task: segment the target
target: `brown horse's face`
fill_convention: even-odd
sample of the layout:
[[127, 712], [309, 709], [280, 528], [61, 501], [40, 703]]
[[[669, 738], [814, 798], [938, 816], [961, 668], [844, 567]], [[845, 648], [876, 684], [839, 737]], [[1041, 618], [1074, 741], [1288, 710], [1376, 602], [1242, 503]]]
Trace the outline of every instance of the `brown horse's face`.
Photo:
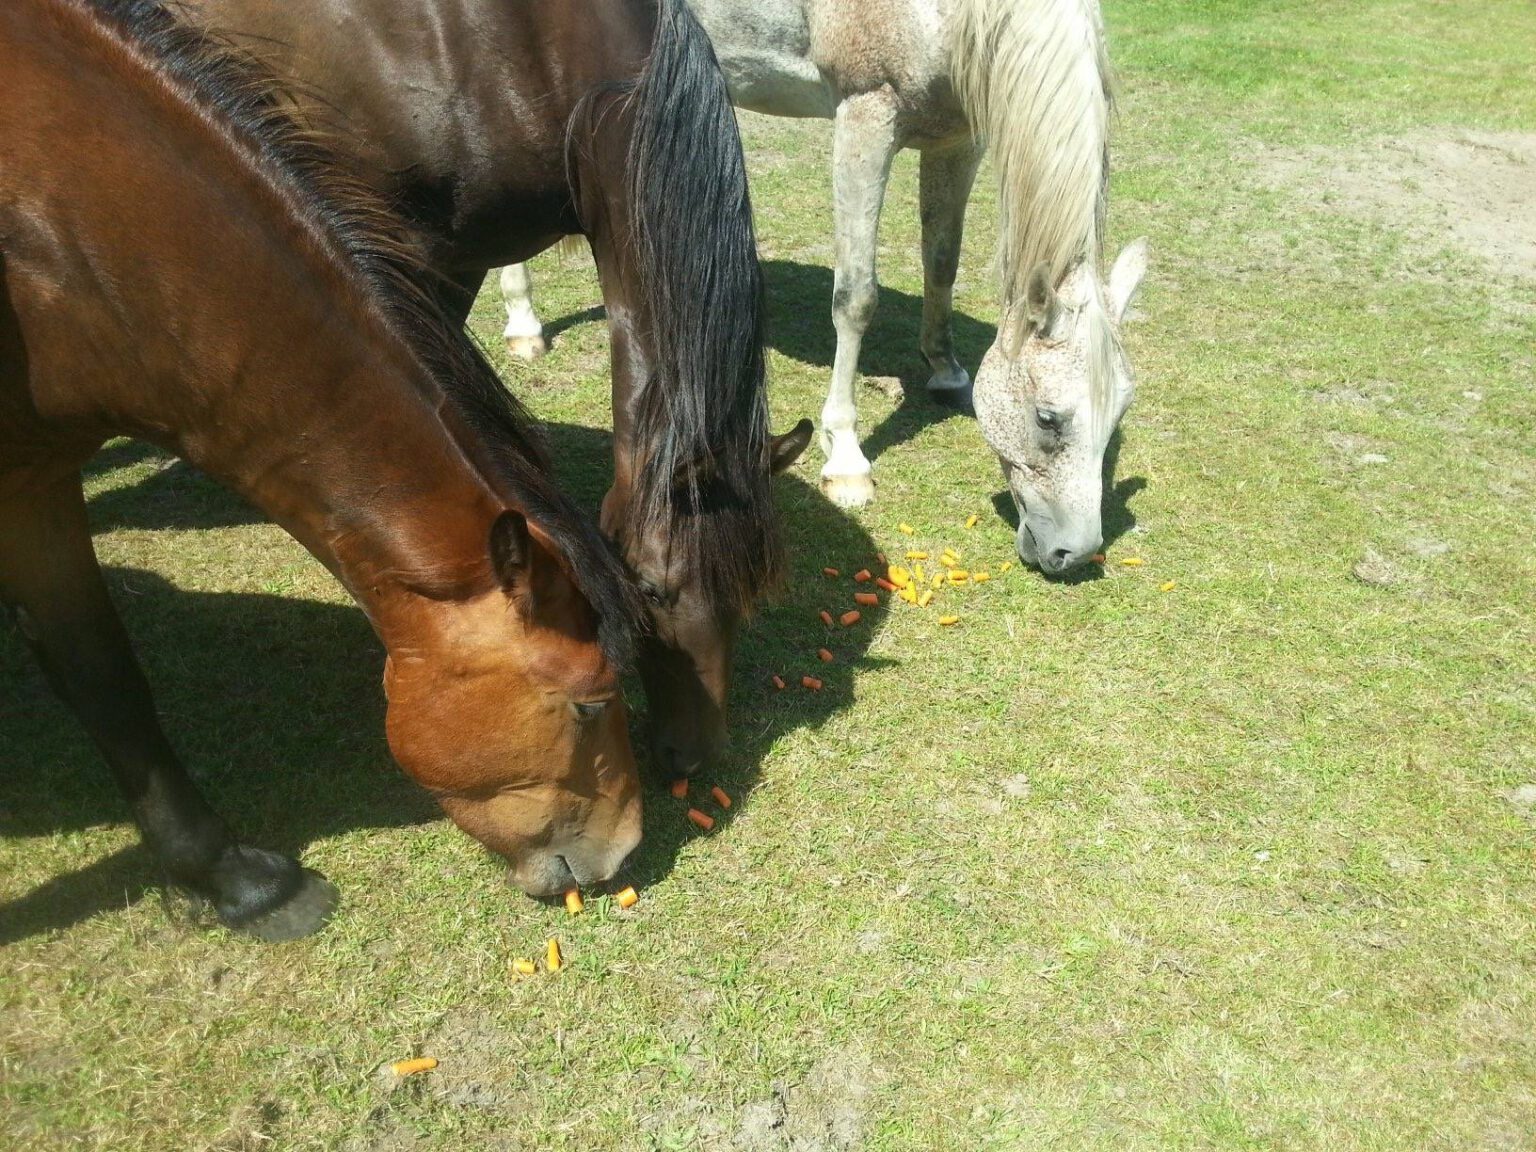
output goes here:
[[616, 673], [597, 643], [592, 610], [543, 544], [521, 528], [520, 555], [512, 566], [498, 560], [503, 586], [464, 602], [423, 602], [406, 643], [393, 644], [386, 667], [387, 731], [392, 752], [406, 771], [435, 794], [445, 811], [462, 829], [510, 862], [509, 881], [533, 896], [552, 896], [577, 885], [609, 880], [641, 838], [639, 783]]
[[[719, 605], [709, 595], [710, 584], [697, 559], [686, 558], [670, 546], [670, 527], [660, 523], [643, 532], [629, 532], [624, 521], [627, 492], [617, 484], [604, 502], [604, 530], [617, 539], [649, 606], [653, 632], [641, 644], [639, 669], [650, 710], [652, 749], [657, 772], [667, 778], [694, 774], [719, 756], [727, 739], [727, 704], [736, 638], [745, 613], [739, 604]], [[810, 421], [802, 421], [790, 432], [771, 439], [763, 466], [775, 476], [791, 466], [808, 445], [813, 429]]]

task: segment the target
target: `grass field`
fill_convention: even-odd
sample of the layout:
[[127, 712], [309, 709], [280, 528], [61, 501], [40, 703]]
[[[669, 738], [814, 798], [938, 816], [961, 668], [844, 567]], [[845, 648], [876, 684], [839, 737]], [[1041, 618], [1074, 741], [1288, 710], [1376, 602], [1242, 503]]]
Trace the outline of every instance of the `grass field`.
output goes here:
[[[1536, 806], [1520, 802], [1536, 779], [1536, 326], [1532, 288], [1450, 241], [1447, 221], [1357, 212], [1308, 173], [1372, 163], [1393, 140], [1536, 132], [1536, 11], [1529, 3], [1110, 1], [1106, 8], [1121, 88], [1110, 221], [1114, 245], [1148, 234], [1154, 261], [1127, 343], [1140, 377], [1107, 507], [1109, 564], [1100, 577], [1054, 584], [1019, 568], [951, 599], [964, 619], [952, 630], [904, 604], [837, 638], [823, 694], [765, 689], [768, 674], [814, 671], [818, 609], [846, 601], [819, 574], [909, 546], [897, 523], [995, 570], [1012, 550], [1000, 475], [973, 422], [931, 407], [921, 393], [915, 156], [898, 160], [881, 239], [882, 306], [864, 349], [860, 416], [880, 484], [874, 507], [847, 515], [819, 497], [815, 449], [780, 485], [796, 578], [751, 627], [740, 653], [731, 755], [715, 779], [739, 800], [711, 835], [697, 835], [661, 787], [647, 791], [647, 841], [629, 869], [643, 900], [627, 914], [596, 898], [579, 919], [508, 892], [497, 869], [392, 768], [381, 732], [380, 653], [361, 615], [298, 546], [203, 479], [133, 443], [109, 445], [89, 476], [100, 552], [174, 738], [220, 810], [256, 843], [300, 852], [344, 891], [339, 917], [314, 939], [276, 947], [193, 926], [166, 900], [96, 757], [7, 630], [0, 635], [0, 1139], [5, 1148], [196, 1149], [1532, 1149], [1536, 1133]], [[743, 117], [769, 288], [775, 425], [818, 414], [832, 357], [828, 125]], [[604, 484], [607, 343], [590, 268], [549, 256], [532, 268], [555, 350], [538, 366], [502, 365], [510, 382], [548, 422], [572, 486], [593, 502]], [[990, 191], [974, 199], [956, 307], [961, 358], [973, 368], [992, 337]], [[508, 967], [555, 934], [569, 970], [518, 983]], [[439, 1058], [438, 1070], [392, 1088], [378, 1066], [417, 1053]], [[498, 301], [486, 292], [473, 326], [496, 349]]]

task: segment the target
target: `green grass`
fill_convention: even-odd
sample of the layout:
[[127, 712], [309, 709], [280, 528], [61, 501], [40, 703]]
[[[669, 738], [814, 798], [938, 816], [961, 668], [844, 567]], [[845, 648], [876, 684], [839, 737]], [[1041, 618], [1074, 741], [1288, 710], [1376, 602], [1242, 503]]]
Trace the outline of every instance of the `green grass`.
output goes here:
[[[718, 1148], [1343, 1149], [1530, 1148], [1536, 1141], [1536, 829], [1505, 797], [1536, 777], [1535, 318], [1507, 302], [1531, 288], [1269, 178], [1266, 158], [1448, 126], [1536, 131], [1536, 16], [1528, 4], [1139, 2], [1107, 5], [1121, 94], [1110, 222], [1115, 243], [1148, 233], [1154, 261], [1129, 345], [1142, 385], [1125, 425], [1105, 577], [1058, 585], [1017, 569], [962, 594], [956, 630], [904, 606], [838, 638], [822, 695], [764, 690], [768, 673], [811, 670], [829, 590], [819, 571], [905, 548], [898, 522], [996, 567], [1012, 548], [997, 469], [971, 420], [948, 418], [921, 399], [915, 157], [898, 160], [881, 239], [882, 303], [860, 365], [867, 376], [900, 378], [913, 402], [861, 388], [861, 426], [877, 446], [878, 503], [849, 516], [819, 498], [814, 449], [780, 487], [797, 576], [741, 646], [732, 753], [718, 778], [740, 801], [710, 837], [694, 835], [664, 791], [648, 791], [647, 843], [631, 870], [644, 896], [628, 916], [595, 899], [577, 920], [507, 892], [495, 867], [390, 767], [380, 728], [379, 653], [360, 615], [301, 549], [207, 483], [128, 443], [111, 446], [89, 479], [99, 548], [175, 739], [221, 810], [255, 841], [302, 852], [344, 890], [339, 918], [317, 938], [277, 948], [190, 927], [144, 888], [153, 875], [91, 749], [38, 679], [14, 635], [0, 641], [0, 1124], [0, 1142], [25, 1148]], [[775, 424], [819, 413], [831, 357], [828, 126], [744, 117], [770, 297]], [[607, 345], [590, 268], [548, 256], [533, 265], [542, 315], [564, 326], [548, 360], [503, 370], [554, 431], [573, 486], [591, 501], [602, 487]], [[974, 199], [957, 303], [961, 357], [974, 367], [991, 336], [991, 198]], [[507, 967], [557, 933], [572, 964], [560, 977], [514, 983]], [[374, 1069], [416, 1052], [439, 1057], [439, 1070], [388, 1092]], [[1368, 585], [1351, 572], [1369, 548], [1391, 565], [1392, 582]], [[498, 303], [486, 294], [474, 327], [495, 348]]]

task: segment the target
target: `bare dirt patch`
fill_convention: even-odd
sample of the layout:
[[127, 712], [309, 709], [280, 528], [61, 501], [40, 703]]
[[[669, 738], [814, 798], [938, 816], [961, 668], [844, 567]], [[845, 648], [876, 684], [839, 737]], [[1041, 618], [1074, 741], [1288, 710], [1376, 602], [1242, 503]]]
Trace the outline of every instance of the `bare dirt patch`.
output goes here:
[[863, 1145], [869, 1101], [880, 1075], [864, 1054], [854, 1051], [839, 1051], [826, 1056], [798, 1085], [775, 1084], [771, 1096], [745, 1107], [734, 1145], [743, 1152], [852, 1152]]
[[1441, 128], [1339, 149], [1309, 149], [1302, 153], [1271, 152], [1264, 161], [1265, 171], [1274, 182], [1304, 190], [1313, 202], [1384, 222], [1422, 242], [1449, 244], [1485, 261], [1494, 274], [1536, 279], [1536, 133], [1495, 133]]

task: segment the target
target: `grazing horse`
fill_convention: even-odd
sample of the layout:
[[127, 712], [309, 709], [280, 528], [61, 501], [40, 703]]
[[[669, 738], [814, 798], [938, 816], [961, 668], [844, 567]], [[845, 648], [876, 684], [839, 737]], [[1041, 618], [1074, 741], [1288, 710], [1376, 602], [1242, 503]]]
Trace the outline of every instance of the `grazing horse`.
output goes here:
[[[998, 183], [1002, 323], [977, 376], [973, 400], [983, 433], [998, 456], [1019, 512], [1018, 555], [1053, 574], [1086, 562], [1100, 548], [1104, 454], [1134, 390], [1118, 329], [1146, 266], [1143, 241], [1123, 251], [1104, 285], [1097, 275], [1105, 211], [1110, 84], [1097, 0], [690, 0], [712, 39], [737, 106], [773, 115], [832, 118], [835, 124], [833, 185], [836, 265], [832, 313], [838, 339], [829, 394], [822, 413], [823, 488], [839, 505], [862, 506], [874, 496], [871, 466], [858, 445], [854, 386], [860, 343], [876, 308], [876, 232], [892, 158], [903, 147], [919, 149], [924, 303], [919, 349], [933, 371], [927, 387], [934, 399], [963, 407], [972, 389], [954, 354], [951, 331], [952, 298], [966, 204], [986, 140], [992, 145]], [[538, 331], [523, 268], [503, 272], [509, 339]]]
[[447, 305], [463, 320], [488, 269], [527, 258], [565, 236], [585, 235], [598, 266], [611, 334], [614, 478], [600, 517], [648, 596], [654, 628], [641, 646], [640, 671], [650, 705], [655, 760], [666, 775], [690, 774], [717, 752], [726, 738], [725, 711], [735, 637], [741, 618], [782, 575], [782, 549], [772, 502], [771, 475], [791, 464], [810, 439], [809, 422], [777, 441], [769, 437], [764, 375], [761, 290], [745, 167], [727, 90], [707, 39], [679, 0], [423, 0], [407, 5], [391, 0], [191, 0], [192, 17], [241, 43], [292, 86], [306, 116], [350, 143], [349, 161], [360, 177], [404, 207], [431, 238], [431, 262], [454, 286]]
[[431, 296], [413, 237], [389, 210], [281, 112], [259, 70], [173, 22], [153, 0], [7, 0], [0, 13], [0, 329], [0, 590], [53, 685], [101, 749], [168, 878], [209, 898], [223, 922], [270, 939], [305, 933], [328, 915], [335, 890], [291, 859], [241, 844], [201, 796], [170, 747], [93, 553], [79, 468], [109, 436], [133, 435], [178, 454], [256, 503], [328, 567], [363, 608], [386, 648], [387, 737], [394, 756], [463, 829], [509, 861], [511, 880], [537, 896], [610, 877], [640, 838], [639, 784], [616, 675], [643, 609], [611, 547], [554, 486], [548, 459], [488, 364]]

